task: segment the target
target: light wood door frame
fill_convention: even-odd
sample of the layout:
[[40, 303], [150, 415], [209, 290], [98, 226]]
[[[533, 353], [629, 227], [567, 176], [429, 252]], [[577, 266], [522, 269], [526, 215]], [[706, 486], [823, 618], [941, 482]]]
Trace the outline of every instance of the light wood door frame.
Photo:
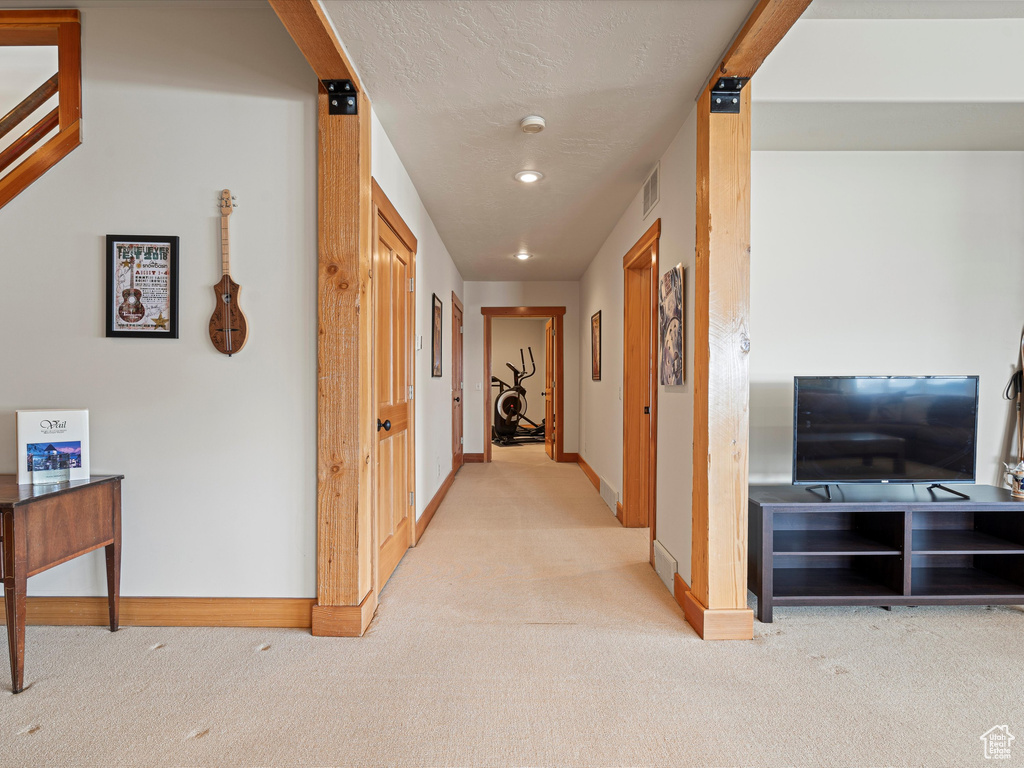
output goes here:
[[569, 456], [563, 451], [564, 441], [563, 437], [564, 429], [564, 361], [563, 320], [566, 310], [565, 306], [533, 306], [531, 307], [481, 307], [481, 313], [484, 318], [484, 398], [484, 435], [483, 462], [491, 462], [492, 403], [490, 382], [491, 378], [491, 334], [492, 318], [497, 317], [541, 318], [554, 320], [555, 328], [555, 358], [556, 362], [555, 397], [555, 450], [557, 462], [576, 462], [576, 455]]
[[[452, 473], [456, 473], [464, 463], [465, 450], [462, 444], [456, 449], [455, 440], [456, 436], [464, 438], [464, 419], [462, 419], [465, 409], [464, 380], [465, 376], [464, 363], [464, 306], [453, 290], [451, 294], [452, 304], [452, 416], [453, 421], [452, 438]], [[456, 309], [463, 320], [456, 328], [455, 317]], [[456, 408], [455, 397], [459, 397], [459, 407]], [[461, 375], [461, 380], [457, 384], [456, 379], [457, 375]]]
[[[371, 199], [373, 215], [373, 247], [377, 248], [379, 236], [379, 223], [382, 219], [410, 252], [409, 272], [412, 280], [408, 301], [410, 309], [407, 313], [407, 337], [409, 344], [407, 365], [409, 377], [414, 395], [408, 400], [408, 417], [406, 459], [408, 471], [408, 488], [414, 492], [416, 487], [415, 415], [416, 409], [416, 372], [414, 346], [416, 323], [416, 260], [418, 241], [375, 179], [371, 179]], [[377, 512], [375, 504], [373, 519], [374, 567], [374, 588], [378, 595], [383, 585], [380, 580], [380, 565], [378, 561], [377, 552], [381, 545], [380, 535], [377, 529]], [[408, 530], [408, 547], [415, 546], [416, 510], [414, 503], [411, 508]]]
[[[658, 378], [657, 364], [659, 347], [657, 334], [659, 311], [658, 303], [660, 272], [659, 250], [661, 221], [659, 217], [623, 258], [624, 296], [623, 350], [624, 354], [623, 379], [623, 485], [625, 490], [630, 465], [626, 437], [629, 433], [629, 424], [639, 414], [630, 414], [625, 406], [628, 402], [630, 387], [647, 386], [650, 405], [649, 466], [646, 480], [648, 492], [648, 509], [641, 511], [629, 509], [628, 503], [623, 504], [619, 518], [624, 527], [650, 527], [650, 557], [653, 562], [653, 545], [656, 535], [657, 486]], [[629, 282], [632, 272], [642, 272], [651, 271], [650, 284], [650, 305], [648, 309], [650, 325], [648, 368], [647, 372], [631, 370], [628, 345], [626, 341], [629, 326]]]
[[554, 320], [549, 318], [545, 323], [544, 331], [545, 335], [545, 345], [544, 354], [545, 358], [544, 411], [545, 438], [544, 442], [546, 455], [553, 461], [556, 457], [555, 439], [558, 433], [555, 427], [557, 421], [554, 415], [554, 383], [555, 379], [554, 362], [555, 357], [554, 350], [555, 327]]

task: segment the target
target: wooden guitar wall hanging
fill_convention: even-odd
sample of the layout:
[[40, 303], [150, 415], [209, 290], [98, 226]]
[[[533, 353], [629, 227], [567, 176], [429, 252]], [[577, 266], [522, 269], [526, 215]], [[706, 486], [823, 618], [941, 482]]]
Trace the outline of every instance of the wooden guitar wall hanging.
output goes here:
[[239, 285], [231, 279], [229, 265], [229, 239], [228, 218], [236, 206], [229, 190], [224, 189], [220, 197], [221, 220], [221, 244], [222, 278], [214, 287], [216, 298], [216, 306], [209, 325], [210, 336], [213, 344], [218, 351], [229, 356], [241, 351], [247, 340], [247, 321], [238, 303]]

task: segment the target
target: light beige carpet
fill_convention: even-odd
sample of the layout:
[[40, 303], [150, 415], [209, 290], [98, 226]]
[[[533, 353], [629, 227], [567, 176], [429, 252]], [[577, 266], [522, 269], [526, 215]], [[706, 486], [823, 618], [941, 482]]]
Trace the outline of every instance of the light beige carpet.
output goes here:
[[28, 628], [25, 693], [0, 692], [0, 764], [7, 766], [66, 765], [621, 766], [988, 766], [980, 735], [1003, 723], [1019, 738], [1008, 766], [1024, 761], [1024, 613], [1018, 608], [777, 609], [774, 625], [756, 624], [753, 642], [704, 643], [689, 629], [671, 596], [648, 565], [646, 531], [622, 529], [577, 466], [548, 463], [537, 446], [495, 451], [495, 464], [465, 466], [418, 548], [409, 552], [382, 596], [378, 615], [363, 639], [321, 639], [297, 630], [126, 628], [113, 635], [100, 628]]

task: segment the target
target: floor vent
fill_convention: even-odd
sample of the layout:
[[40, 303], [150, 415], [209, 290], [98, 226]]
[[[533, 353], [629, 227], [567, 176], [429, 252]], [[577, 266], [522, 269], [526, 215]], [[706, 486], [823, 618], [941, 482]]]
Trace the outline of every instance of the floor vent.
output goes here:
[[655, 569], [658, 575], [670, 592], [674, 592], [674, 578], [678, 568], [678, 562], [657, 539], [654, 543]]
[[643, 185], [643, 218], [646, 218], [660, 200], [660, 163], [657, 163]]
[[602, 498], [611, 510], [613, 515], [617, 514], [617, 492], [607, 484], [603, 478], [600, 479], [600, 494]]

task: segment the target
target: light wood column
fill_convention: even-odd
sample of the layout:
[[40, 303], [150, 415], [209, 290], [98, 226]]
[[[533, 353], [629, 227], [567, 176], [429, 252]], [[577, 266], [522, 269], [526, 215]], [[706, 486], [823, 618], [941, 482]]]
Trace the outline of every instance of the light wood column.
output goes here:
[[374, 583], [375, 532], [373, 519], [375, 448], [375, 410], [372, 363], [373, 341], [373, 293], [370, 283], [372, 234], [370, 127], [371, 106], [323, 10], [315, 0], [269, 0], [273, 8], [320, 80], [349, 79], [358, 93], [358, 115], [329, 115], [329, 94], [321, 81], [318, 88], [318, 216], [317, 601], [311, 613], [312, 634], [332, 636], [362, 635], [378, 603]]
[[747, 532], [749, 412], [749, 321], [751, 85], [741, 85], [739, 113], [711, 113], [712, 92], [721, 77], [738, 78], [746, 83], [805, 10], [812, 0], [760, 0], [751, 12], [698, 100], [697, 132], [694, 407], [691, 586], [677, 578], [677, 593], [688, 621], [704, 639], [752, 639], [753, 613], [747, 606]]
[[374, 413], [372, 378], [373, 294], [370, 281], [372, 214], [370, 199], [370, 104], [364, 94], [359, 94], [359, 115], [328, 115], [328, 93], [321, 84], [318, 99], [319, 148], [318, 189], [319, 210], [318, 329], [318, 496], [317, 604], [312, 609], [312, 634], [362, 634], [372, 617], [373, 557]]
[[697, 246], [695, 277], [695, 332], [692, 581], [683, 605], [687, 618], [705, 639], [751, 639], [754, 615], [746, 606], [749, 371], [748, 364], [750, 169], [750, 85], [741, 90], [740, 114], [710, 113], [710, 85], [698, 99], [697, 152]]

